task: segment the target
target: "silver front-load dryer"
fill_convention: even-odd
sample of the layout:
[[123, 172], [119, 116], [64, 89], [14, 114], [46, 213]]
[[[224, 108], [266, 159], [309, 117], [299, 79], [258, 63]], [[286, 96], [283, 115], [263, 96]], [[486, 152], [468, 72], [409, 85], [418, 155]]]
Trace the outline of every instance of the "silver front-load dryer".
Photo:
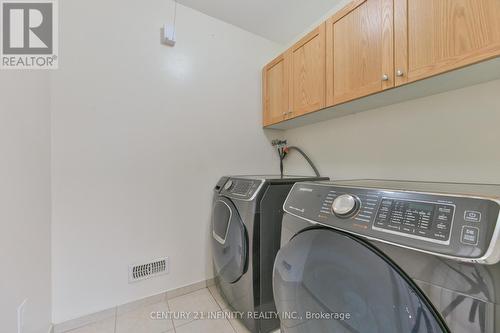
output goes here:
[[499, 247], [499, 210], [500, 186], [379, 181], [330, 182], [302, 183], [294, 186], [284, 204], [285, 213], [282, 226], [282, 247], [277, 255], [274, 270], [274, 291], [276, 306], [281, 318], [282, 331], [286, 333], [325, 332], [395, 333], [410, 332], [499, 333], [498, 289], [500, 280]]
[[213, 265], [215, 273], [215, 283], [221, 294], [231, 309], [235, 311], [248, 329], [252, 332], [271, 332], [279, 327], [272, 291], [272, 275], [275, 256], [280, 247], [282, 210], [284, 200], [294, 183], [302, 181], [326, 179], [328, 178], [290, 176], [233, 176], [221, 178], [215, 187], [213, 204], [211, 234]]

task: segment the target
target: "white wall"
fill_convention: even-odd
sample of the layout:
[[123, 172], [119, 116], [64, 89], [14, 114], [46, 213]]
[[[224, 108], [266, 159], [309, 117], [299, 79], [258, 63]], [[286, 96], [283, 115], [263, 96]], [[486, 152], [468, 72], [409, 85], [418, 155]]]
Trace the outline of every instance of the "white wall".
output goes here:
[[51, 320], [50, 245], [50, 145], [49, 88], [48, 72], [39, 72], [0, 71], [0, 213], [0, 323], [2, 332], [17, 332], [17, 307], [27, 298], [23, 333], [47, 333]]
[[[173, 48], [159, 44], [160, 27], [173, 17], [173, 3], [165, 0], [127, 2], [88, 0], [90, 1], [60, 1], [61, 68], [52, 75], [53, 251], [53, 282], [54, 322], [58, 323], [122, 303], [199, 281], [211, 276], [208, 248], [208, 234], [212, 189], [219, 177], [226, 174], [273, 172], [277, 170], [278, 161], [261, 128], [261, 67], [280, 48], [271, 42], [182, 6], [177, 7], [177, 45]], [[172, 261], [169, 275], [134, 284], [127, 284], [128, 264], [167, 255]]]
[[[500, 183], [500, 129], [500, 80], [482, 84], [364, 112], [303, 127], [289, 130], [283, 133], [290, 143], [301, 147], [307, 152], [323, 174], [335, 179], [375, 178], [462, 182]], [[289, 155], [290, 159], [286, 163], [286, 170], [293, 173], [303, 170], [306, 165], [297, 155]]]

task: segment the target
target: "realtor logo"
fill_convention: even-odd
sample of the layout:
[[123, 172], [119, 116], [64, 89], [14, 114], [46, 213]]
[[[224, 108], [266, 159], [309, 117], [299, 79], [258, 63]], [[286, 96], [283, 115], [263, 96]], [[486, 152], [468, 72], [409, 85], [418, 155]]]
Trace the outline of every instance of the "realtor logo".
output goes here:
[[11, 0], [0, 0], [1, 16], [1, 58], [0, 67], [3, 69], [56, 69], [58, 65], [58, 55], [57, 57], [58, 45], [57, 4], [55, 0], [33, 0], [29, 1]]

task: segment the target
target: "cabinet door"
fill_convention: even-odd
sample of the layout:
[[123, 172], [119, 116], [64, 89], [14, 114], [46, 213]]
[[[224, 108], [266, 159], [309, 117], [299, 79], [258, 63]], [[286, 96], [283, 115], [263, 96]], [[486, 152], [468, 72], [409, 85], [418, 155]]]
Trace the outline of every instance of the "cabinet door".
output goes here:
[[291, 52], [291, 86], [290, 103], [291, 107], [292, 117], [318, 110], [325, 107], [325, 28], [325, 24], [323, 24], [311, 32], [292, 47]]
[[289, 53], [284, 53], [263, 68], [263, 120], [264, 126], [266, 126], [277, 123], [285, 119], [289, 112]]
[[392, 74], [394, 70], [394, 43], [393, 0], [356, 0], [341, 10], [327, 21], [327, 106], [345, 102], [390, 88], [394, 87], [394, 79]]
[[396, 85], [403, 84], [455, 69], [500, 55], [500, 0], [395, 0], [395, 52]]

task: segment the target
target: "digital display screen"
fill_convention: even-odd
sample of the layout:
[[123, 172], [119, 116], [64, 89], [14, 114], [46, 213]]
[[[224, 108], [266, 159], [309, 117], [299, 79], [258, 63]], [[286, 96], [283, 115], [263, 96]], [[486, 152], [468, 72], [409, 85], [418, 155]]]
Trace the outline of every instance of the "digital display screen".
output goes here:
[[421, 203], [410, 202], [408, 205], [408, 209], [412, 210], [423, 211], [427, 212], [432, 213], [434, 209], [434, 205], [433, 204], [429, 204]]

